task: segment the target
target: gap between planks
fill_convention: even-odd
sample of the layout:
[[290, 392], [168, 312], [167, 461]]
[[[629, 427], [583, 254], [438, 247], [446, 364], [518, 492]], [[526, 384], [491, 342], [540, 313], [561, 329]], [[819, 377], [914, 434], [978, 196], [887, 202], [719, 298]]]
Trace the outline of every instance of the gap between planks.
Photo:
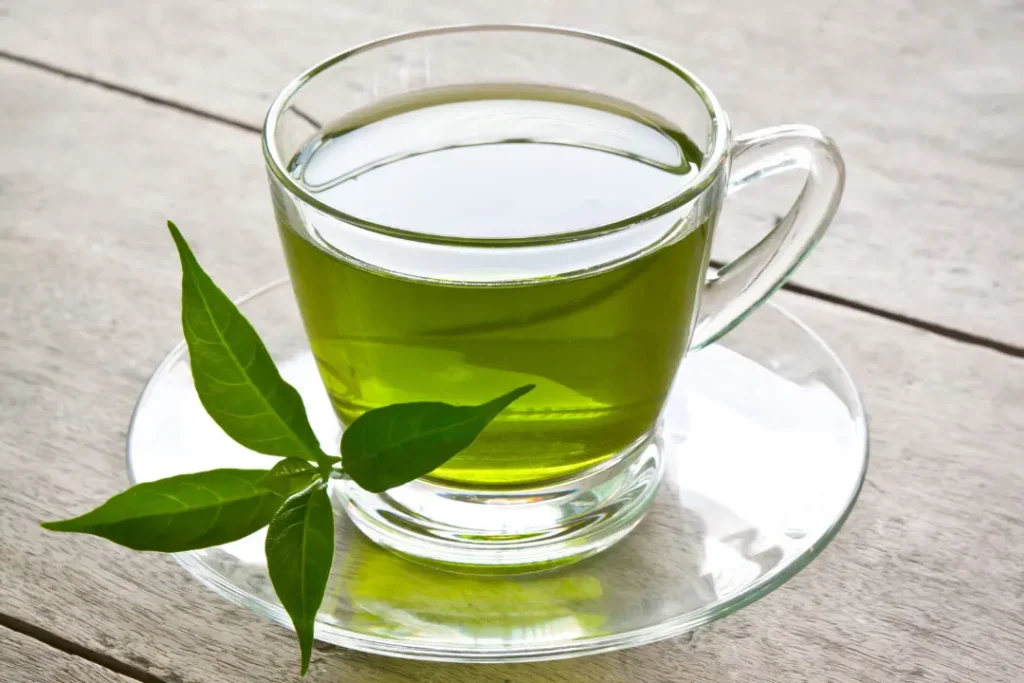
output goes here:
[[[918, 329], [966, 344], [986, 348], [1015, 358], [1024, 358], [1024, 347], [1004, 342], [900, 313], [792, 282], [788, 282], [781, 287], [788, 291], [814, 299], [866, 313], [897, 323]], [[0, 50], [0, 58], [32, 68], [94, 86], [153, 104], [173, 109], [183, 113], [251, 133], [261, 134], [261, 127], [211, 112], [174, 100], [140, 91], [105, 80], [52, 65], [41, 61]], [[720, 263], [712, 261], [712, 266], [721, 267]]]
[[81, 645], [45, 629], [13, 616], [0, 612], [0, 626], [15, 632], [34, 639], [48, 646], [73, 656], [86, 660], [122, 676], [144, 683], [169, 683], [163, 679], [156, 676], [137, 666], [122, 661], [116, 658]]

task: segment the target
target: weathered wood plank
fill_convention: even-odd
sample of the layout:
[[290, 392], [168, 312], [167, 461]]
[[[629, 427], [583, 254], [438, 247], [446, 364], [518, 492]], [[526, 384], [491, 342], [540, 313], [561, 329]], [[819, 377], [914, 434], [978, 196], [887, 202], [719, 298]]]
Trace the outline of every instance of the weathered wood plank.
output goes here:
[[131, 679], [120, 675], [82, 658], [52, 648], [25, 635], [0, 627], [0, 680], [9, 683], [131, 683]]
[[[741, 0], [700, 3], [653, 0], [526, 0], [514, 3], [467, 0], [377, 2], [373, 0], [238, 3], [227, 0], [180, 0], [79, 2], [75, 0], [6, 0], [6, 16], [0, 16], [0, 48], [259, 125], [270, 99], [298, 70], [348, 45], [399, 30], [465, 21], [527, 21], [574, 25], [634, 39], [690, 65], [722, 98], [738, 131], [790, 121], [812, 122], [836, 137], [848, 160], [850, 177], [846, 197], [829, 237], [797, 275], [796, 282], [876, 307], [1024, 347], [1024, 240], [1019, 239], [1024, 202], [1017, 183], [1024, 168], [1024, 138], [1017, 115], [1024, 109], [1024, 83], [1016, 66], [1024, 62], [1024, 5], [1013, 0], [958, 0], [921, 7], [912, 0], [849, 3], [812, 0], [754, 4]], [[792, 184], [774, 183], [729, 208], [715, 251], [724, 258], [739, 252], [787, 202]]]
[[[176, 314], [180, 272], [162, 221], [171, 216], [187, 231], [206, 266], [236, 296], [282, 272], [255, 138], [241, 131], [27, 68], [0, 63], [5, 164], [0, 180], [0, 561], [0, 609], [175, 683], [208, 681], [274, 683], [297, 679], [292, 635], [218, 599], [189, 578], [168, 558], [134, 553], [96, 539], [43, 533], [36, 522], [84, 510], [124, 486], [123, 444], [129, 413], [149, 372], [179, 334]], [[1024, 361], [791, 294], [782, 299], [834, 345], [862, 387], [873, 421], [873, 466], [861, 503], [836, 543], [795, 581], [772, 596], [695, 636], [610, 655], [563, 662], [510, 666], [456, 666], [390, 660], [327, 647], [316, 651], [310, 681], [502, 683], [761, 681], [1008, 683], [1018, 678], [1024, 639], [1020, 588], [1024, 583], [1024, 461], [1018, 455], [1024, 420]]]

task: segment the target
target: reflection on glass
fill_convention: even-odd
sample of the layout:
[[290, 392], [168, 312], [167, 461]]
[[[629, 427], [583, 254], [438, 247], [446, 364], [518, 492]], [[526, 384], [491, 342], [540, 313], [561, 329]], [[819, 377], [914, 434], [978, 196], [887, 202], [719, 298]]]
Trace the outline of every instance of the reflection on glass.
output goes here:
[[341, 613], [331, 606], [346, 602], [350, 614], [348, 626], [359, 632], [383, 635], [447, 634], [464, 642], [494, 643], [525, 640], [570, 639], [601, 635], [606, 616], [603, 612], [604, 591], [598, 577], [582, 572], [549, 572], [528, 576], [478, 576], [453, 573], [416, 564], [382, 549], [354, 533], [347, 535], [348, 549], [339, 559], [340, 566], [333, 580], [321, 612]]

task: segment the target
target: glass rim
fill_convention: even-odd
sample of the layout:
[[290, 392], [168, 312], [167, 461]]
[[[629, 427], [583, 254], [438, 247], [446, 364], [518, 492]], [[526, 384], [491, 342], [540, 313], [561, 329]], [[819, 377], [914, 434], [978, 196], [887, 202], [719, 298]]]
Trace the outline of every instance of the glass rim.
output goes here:
[[[261, 136], [264, 157], [268, 168], [289, 193], [304, 203], [327, 215], [354, 226], [384, 235], [417, 242], [443, 245], [488, 247], [524, 247], [580, 241], [625, 230], [635, 225], [661, 216], [694, 200], [712, 185], [724, 166], [729, 137], [728, 119], [718, 100], [707, 86], [691, 72], [672, 60], [630, 42], [606, 35], [578, 29], [538, 24], [482, 24], [448, 25], [402, 32], [365, 42], [331, 56], [304, 71], [281, 90], [272, 103], [265, 118]], [[494, 31], [536, 33], [585, 39], [631, 52], [667, 69], [692, 89], [701, 100], [710, 119], [711, 144], [696, 176], [680, 190], [655, 206], [618, 220], [582, 230], [523, 237], [468, 237], [431, 234], [369, 221], [326, 204], [301, 187], [287, 171], [287, 163], [282, 160], [273, 142], [281, 116], [291, 101], [307, 83], [326, 70], [355, 56], [382, 47], [416, 39], [450, 34], [491, 32]]]

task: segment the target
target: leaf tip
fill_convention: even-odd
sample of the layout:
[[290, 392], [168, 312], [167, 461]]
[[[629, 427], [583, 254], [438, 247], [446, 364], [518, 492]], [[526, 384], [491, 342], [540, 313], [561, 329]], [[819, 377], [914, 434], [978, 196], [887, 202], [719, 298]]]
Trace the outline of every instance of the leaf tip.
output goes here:
[[176, 245], [180, 245], [185, 242], [184, 236], [182, 234], [180, 230], [174, 222], [170, 220], [167, 220], [167, 226], [174, 241]]
[[173, 221], [167, 219], [167, 226], [174, 242], [179, 251], [187, 247], [187, 243], [180, 230]]
[[45, 521], [40, 523], [40, 526], [44, 529], [51, 531], [68, 531], [69, 523], [73, 520], [56, 520], [54, 521]]
[[512, 390], [491, 402], [492, 403], [501, 405], [503, 409], [529, 392], [536, 388], [536, 384], [530, 383]]

